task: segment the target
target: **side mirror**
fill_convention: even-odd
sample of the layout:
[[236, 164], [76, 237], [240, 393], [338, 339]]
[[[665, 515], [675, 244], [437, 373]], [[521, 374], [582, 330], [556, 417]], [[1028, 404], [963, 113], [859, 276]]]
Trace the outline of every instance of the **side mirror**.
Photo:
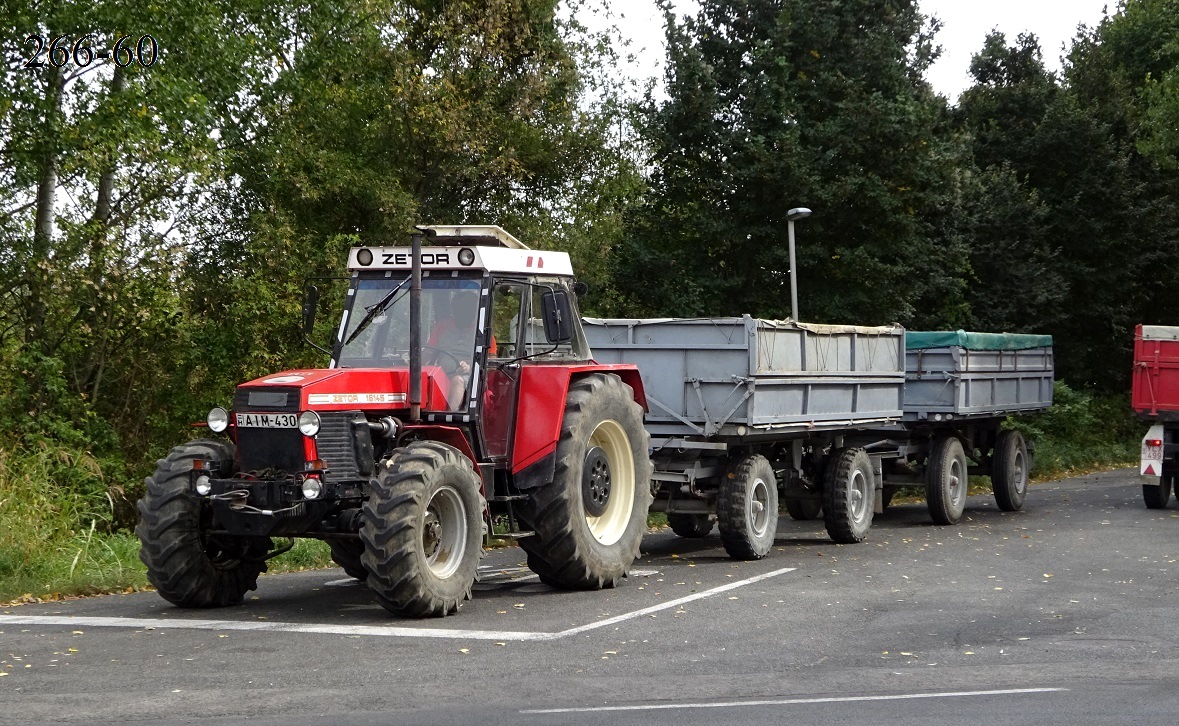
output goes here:
[[542, 294], [542, 310], [544, 330], [546, 337], [550, 343], [569, 343], [573, 338], [572, 320], [573, 316], [568, 294], [563, 290], [550, 290]]
[[586, 295], [589, 290], [588, 286], [585, 282], [579, 281], [575, 281], [572, 288], [575, 295], [580, 298]]
[[305, 290], [302, 308], [303, 326], [303, 335], [310, 336], [314, 328], [315, 317], [319, 296], [319, 291], [317, 286], [313, 285], [308, 285]]

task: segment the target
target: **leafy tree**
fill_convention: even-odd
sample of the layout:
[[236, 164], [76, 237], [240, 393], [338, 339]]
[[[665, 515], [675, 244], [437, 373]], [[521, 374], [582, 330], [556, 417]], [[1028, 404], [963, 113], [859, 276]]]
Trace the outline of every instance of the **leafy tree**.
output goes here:
[[695, 17], [679, 22], [665, 5], [668, 47], [667, 102], [649, 100], [644, 134], [651, 150], [651, 192], [633, 217], [617, 274], [635, 310], [647, 313], [701, 315], [749, 313], [784, 317], [790, 312], [785, 212], [792, 206], [808, 206], [816, 213], [798, 228], [800, 305], [804, 319], [860, 323], [952, 321], [961, 318], [963, 250], [949, 223], [955, 207], [954, 146], [935, 133], [945, 107], [921, 78], [936, 53], [930, 38], [937, 25], [927, 24], [912, 1], [813, 3], [798, 0], [708, 0]]

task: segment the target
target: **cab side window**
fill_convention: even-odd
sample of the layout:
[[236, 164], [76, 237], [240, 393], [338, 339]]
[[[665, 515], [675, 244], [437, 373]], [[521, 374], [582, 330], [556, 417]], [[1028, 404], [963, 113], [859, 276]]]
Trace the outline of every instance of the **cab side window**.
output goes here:
[[518, 283], [502, 282], [495, 286], [492, 303], [491, 324], [491, 332], [497, 342], [494, 358], [509, 359], [523, 355], [519, 333], [519, 324], [522, 308], [529, 298], [529, 286]]

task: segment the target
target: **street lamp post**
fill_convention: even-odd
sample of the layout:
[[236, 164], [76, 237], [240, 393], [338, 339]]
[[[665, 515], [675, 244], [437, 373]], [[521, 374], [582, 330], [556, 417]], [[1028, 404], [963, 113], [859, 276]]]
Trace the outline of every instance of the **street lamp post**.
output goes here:
[[787, 212], [789, 261], [792, 311], [792, 318], [796, 323], [799, 319], [798, 306], [794, 224], [795, 220], [806, 218], [812, 214], [811, 209], [799, 207], [791, 209]]

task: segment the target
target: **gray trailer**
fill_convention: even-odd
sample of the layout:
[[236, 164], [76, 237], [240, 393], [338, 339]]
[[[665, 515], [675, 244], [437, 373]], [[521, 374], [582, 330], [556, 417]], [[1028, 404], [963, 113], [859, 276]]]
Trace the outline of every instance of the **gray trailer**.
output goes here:
[[[646, 422], [652, 445], [654, 510], [666, 512], [673, 531], [684, 537], [705, 537], [716, 523], [726, 550], [736, 559], [760, 558], [772, 547], [780, 500], [793, 519], [810, 519], [822, 514], [828, 534], [838, 543], [855, 543], [867, 537], [874, 513], [882, 512], [896, 486], [932, 479], [936, 491], [953, 493], [951, 511], [965, 500], [966, 464], [956, 453], [1003, 440], [1006, 447], [1014, 439], [999, 432], [999, 423], [1010, 412], [1043, 409], [1051, 400], [1051, 347], [1045, 356], [996, 350], [996, 355], [974, 355], [975, 349], [939, 337], [937, 346], [908, 349], [902, 327], [835, 326], [742, 318], [663, 319], [585, 319], [583, 329], [599, 363], [635, 363], [641, 372], [649, 409]], [[1026, 490], [1027, 453], [1020, 438], [1018, 467]], [[979, 461], [992, 469], [988, 456]]]
[[1019, 431], [1002, 428], [1008, 416], [1040, 412], [1052, 405], [1054, 373], [1052, 338], [1044, 335], [979, 333], [960, 331], [906, 331], [906, 373], [902, 424], [870, 433], [868, 439], [856, 437], [867, 450], [887, 452], [880, 509], [886, 508], [897, 488], [908, 485], [924, 486], [930, 515], [937, 524], [954, 524], [961, 518], [966, 501], [969, 474], [989, 474], [997, 505], [1006, 512], [1021, 509], [1025, 498], [1034, 447]]

